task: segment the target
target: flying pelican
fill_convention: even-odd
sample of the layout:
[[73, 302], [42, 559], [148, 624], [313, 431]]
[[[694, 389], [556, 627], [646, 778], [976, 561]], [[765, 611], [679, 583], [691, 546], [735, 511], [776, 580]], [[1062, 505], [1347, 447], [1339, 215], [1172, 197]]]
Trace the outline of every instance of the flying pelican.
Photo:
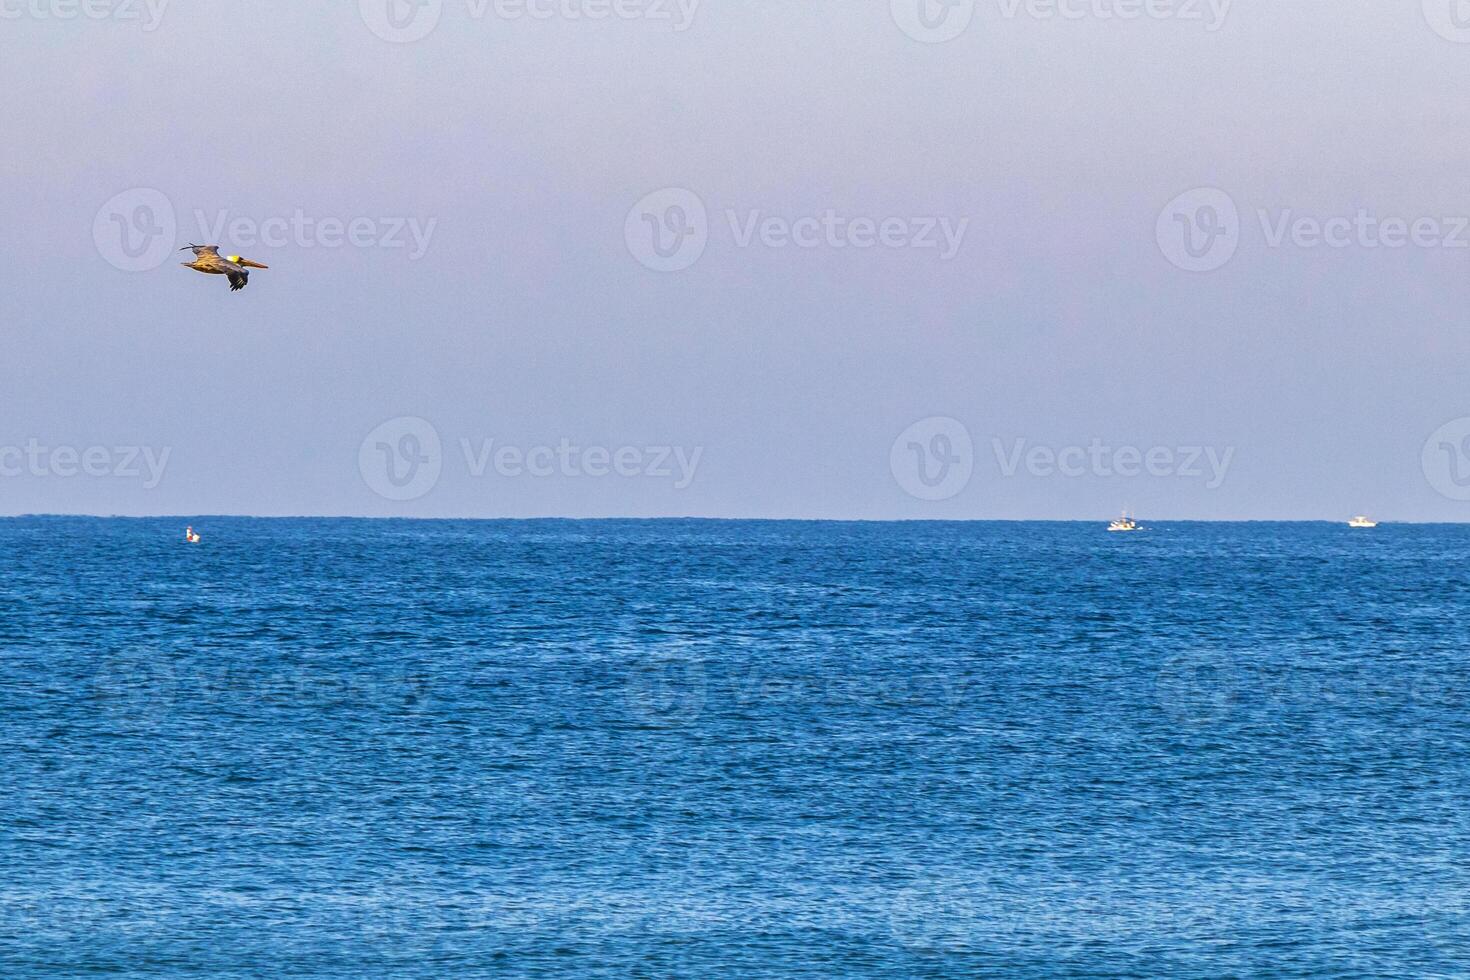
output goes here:
[[192, 263], [181, 263], [184, 267], [208, 274], [220, 274], [228, 276], [231, 292], [243, 289], [248, 283], [248, 268], [268, 269], [266, 265], [234, 255], [224, 258], [219, 255], [217, 245], [207, 245], [203, 246], [190, 244], [179, 251], [192, 249], [196, 257]]

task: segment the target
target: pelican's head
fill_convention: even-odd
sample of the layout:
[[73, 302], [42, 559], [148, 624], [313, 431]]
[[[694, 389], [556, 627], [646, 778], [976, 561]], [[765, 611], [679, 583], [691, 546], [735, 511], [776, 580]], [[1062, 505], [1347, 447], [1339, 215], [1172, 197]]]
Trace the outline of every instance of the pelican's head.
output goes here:
[[227, 258], [232, 263], [248, 268], [269, 269], [267, 265], [243, 258], [237, 255], [232, 255]]

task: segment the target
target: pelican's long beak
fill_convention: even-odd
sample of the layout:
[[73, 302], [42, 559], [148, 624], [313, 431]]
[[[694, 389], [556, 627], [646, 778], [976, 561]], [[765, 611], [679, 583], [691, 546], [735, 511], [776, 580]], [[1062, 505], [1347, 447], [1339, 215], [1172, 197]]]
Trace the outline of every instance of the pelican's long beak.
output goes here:
[[241, 258], [238, 264], [244, 267], [251, 268], [266, 269], [270, 266], [251, 260]]

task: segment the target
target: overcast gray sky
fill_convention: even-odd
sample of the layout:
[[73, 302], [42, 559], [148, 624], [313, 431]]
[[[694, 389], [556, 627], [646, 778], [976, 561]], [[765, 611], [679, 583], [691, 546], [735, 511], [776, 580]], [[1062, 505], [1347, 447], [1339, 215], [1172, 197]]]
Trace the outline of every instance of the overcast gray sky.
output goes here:
[[[375, 0], [317, 5], [208, 4], [131, 0], [0, 0], [0, 281], [0, 513], [925, 518], [1105, 518], [1125, 505], [1150, 518], [1470, 519], [1470, 99], [1470, 4], [1243, 0], [868, 0], [864, 3], [718, 0]], [[177, 265], [190, 241], [267, 262], [243, 292]]]

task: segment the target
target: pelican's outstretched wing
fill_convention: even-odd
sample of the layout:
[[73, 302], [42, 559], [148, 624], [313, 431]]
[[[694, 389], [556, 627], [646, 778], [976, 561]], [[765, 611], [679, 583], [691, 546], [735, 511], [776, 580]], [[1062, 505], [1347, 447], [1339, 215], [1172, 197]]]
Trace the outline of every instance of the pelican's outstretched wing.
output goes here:
[[243, 289], [248, 283], [249, 273], [244, 270], [230, 264], [235, 271], [226, 272], [230, 283], [231, 291], [238, 291]]
[[211, 255], [218, 257], [218, 245], [195, 245], [191, 243], [190, 245], [180, 249], [180, 251], [188, 250], [192, 250], [196, 256]]

